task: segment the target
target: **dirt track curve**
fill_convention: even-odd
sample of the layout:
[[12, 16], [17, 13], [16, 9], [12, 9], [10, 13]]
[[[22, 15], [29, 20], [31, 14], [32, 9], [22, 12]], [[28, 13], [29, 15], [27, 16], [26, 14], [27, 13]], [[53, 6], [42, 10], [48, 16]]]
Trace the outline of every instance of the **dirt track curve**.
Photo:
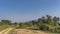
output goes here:
[[[49, 34], [41, 31], [34, 30], [22, 29], [15, 29], [13, 33], [14, 34]], [[0, 32], [0, 34], [7, 34], [14, 28], [8, 28]]]
[[6, 29], [1, 31], [0, 34], [7, 34], [14, 28], [8, 28]]

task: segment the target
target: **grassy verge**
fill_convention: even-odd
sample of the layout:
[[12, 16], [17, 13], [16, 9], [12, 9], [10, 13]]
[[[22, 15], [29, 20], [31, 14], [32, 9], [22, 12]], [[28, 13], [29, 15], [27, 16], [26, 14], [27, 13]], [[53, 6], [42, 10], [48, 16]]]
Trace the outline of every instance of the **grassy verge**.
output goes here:
[[2, 30], [7, 28], [6, 25], [0, 25], [0, 31], [2, 31]]
[[9, 25], [7, 25], [3, 24], [5, 25], [0, 25], [0, 31], [4, 30], [4, 29], [12, 27]]

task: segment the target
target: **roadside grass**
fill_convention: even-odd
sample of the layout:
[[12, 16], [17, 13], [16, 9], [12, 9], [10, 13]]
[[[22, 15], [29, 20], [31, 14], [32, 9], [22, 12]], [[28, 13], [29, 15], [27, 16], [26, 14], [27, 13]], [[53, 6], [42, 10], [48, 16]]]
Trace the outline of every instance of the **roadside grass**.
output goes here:
[[10, 25], [2, 24], [4, 25], [0, 25], [0, 31], [4, 30], [4, 29], [12, 27]]
[[6, 25], [0, 25], [0, 31], [3, 31], [1, 30], [6, 29]]

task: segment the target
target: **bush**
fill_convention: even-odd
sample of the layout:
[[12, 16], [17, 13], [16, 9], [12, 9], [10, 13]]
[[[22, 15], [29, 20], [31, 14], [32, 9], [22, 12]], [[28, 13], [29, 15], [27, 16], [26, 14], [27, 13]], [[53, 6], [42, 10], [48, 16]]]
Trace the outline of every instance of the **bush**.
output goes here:
[[28, 27], [32, 27], [34, 25], [30, 24], [27, 24]]
[[19, 24], [20, 28], [26, 28], [28, 26], [24, 23], [20, 23], [22, 24]]
[[60, 27], [53, 29], [55, 31], [50, 31], [56, 33], [60, 33]]
[[42, 25], [38, 28], [41, 30], [49, 30], [49, 27], [46, 25]]
[[51, 25], [45, 24], [41, 24], [39, 28], [40, 30], [47, 31], [55, 33], [60, 33], [60, 27], [58, 26]]
[[38, 28], [41, 30], [48, 30], [46, 31], [50, 30], [51, 27], [49, 25], [45, 24], [43, 25], [42, 25]]

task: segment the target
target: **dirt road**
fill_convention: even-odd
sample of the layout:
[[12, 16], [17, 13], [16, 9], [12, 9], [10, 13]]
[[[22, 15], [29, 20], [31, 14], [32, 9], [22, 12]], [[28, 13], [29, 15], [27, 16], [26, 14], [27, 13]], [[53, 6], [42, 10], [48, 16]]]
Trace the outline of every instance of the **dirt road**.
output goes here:
[[7, 34], [14, 28], [8, 28], [0, 32], [0, 34]]
[[14, 34], [49, 34], [41, 31], [34, 30], [22, 29], [15, 29]]
[[[34, 30], [22, 29], [14, 29], [13, 34], [49, 34], [41, 31]], [[7, 34], [14, 28], [10, 28], [6, 29], [0, 32], [0, 34]]]

